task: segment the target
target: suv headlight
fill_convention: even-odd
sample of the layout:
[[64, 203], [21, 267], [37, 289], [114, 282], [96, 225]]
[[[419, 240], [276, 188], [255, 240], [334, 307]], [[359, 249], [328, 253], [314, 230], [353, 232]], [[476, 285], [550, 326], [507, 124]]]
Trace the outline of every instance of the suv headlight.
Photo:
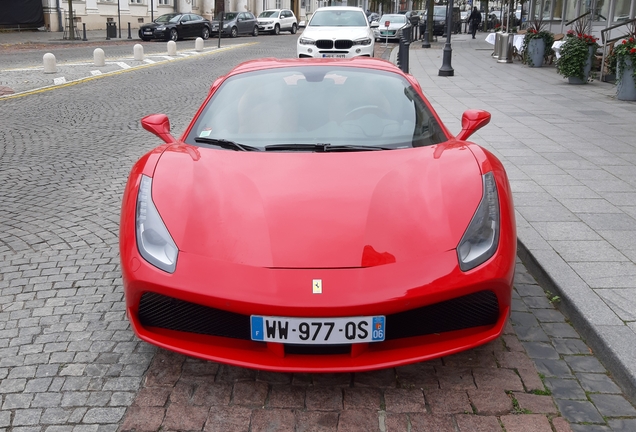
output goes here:
[[353, 41], [353, 45], [355, 46], [358, 45], [367, 46], [371, 44], [372, 40], [371, 38], [362, 38], [364, 39], [360, 39]]
[[316, 43], [316, 41], [315, 40], [303, 37], [300, 37], [299, 39], [299, 43], [302, 45], [315, 45]]
[[498, 245], [500, 226], [500, 212], [497, 188], [493, 173], [489, 172], [482, 176], [483, 182], [483, 195], [480, 203], [467, 229], [457, 247], [457, 251], [460, 269], [463, 271], [468, 271], [483, 263], [495, 254]]
[[159, 214], [152, 200], [151, 194], [152, 186], [152, 178], [142, 175], [137, 199], [136, 216], [136, 237], [138, 249], [143, 258], [151, 264], [168, 273], [173, 273], [176, 268], [176, 261], [178, 254], [178, 250]]
[[164, 26], [160, 26], [156, 28], [156, 30], [161, 31], [166, 30], [166, 27]]

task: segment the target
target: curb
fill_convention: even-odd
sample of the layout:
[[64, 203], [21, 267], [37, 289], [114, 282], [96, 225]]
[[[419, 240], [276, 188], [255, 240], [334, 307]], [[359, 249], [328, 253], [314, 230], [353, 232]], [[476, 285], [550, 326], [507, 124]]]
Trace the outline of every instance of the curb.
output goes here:
[[[558, 303], [558, 307], [581, 334], [596, 355], [612, 374], [615, 380], [632, 403], [636, 403], [636, 364], [636, 345], [624, 342], [630, 338], [636, 339], [632, 331], [626, 325], [612, 326], [602, 326], [592, 321], [587, 313], [583, 313], [585, 299], [574, 295], [565, 288], [564, 274], [559, 272], [546, 270], [546, 266], [542, 265], [542, 259], [536, 256], [518, 239], [517, 254], [529, 271], [542, 286], [561, 296], [562, 301]], [[555, 253], [555, 257], [550, 257], [554, 266], [569, 266]], [[620, 337], [612, 337], [612, 333], [616, 335], [621, 330]], [[632, 334], [622, 334], [626, 331]], [[612, 327], [606, 329], [601, 327]]]

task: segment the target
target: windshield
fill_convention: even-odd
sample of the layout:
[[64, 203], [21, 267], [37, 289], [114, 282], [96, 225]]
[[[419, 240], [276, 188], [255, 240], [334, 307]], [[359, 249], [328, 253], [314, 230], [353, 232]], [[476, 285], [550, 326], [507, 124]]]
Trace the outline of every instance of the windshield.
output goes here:
[[235, 13], [229, 12], [227, 13], [225, 13], [223, 17], [224, 21], [229, 21], [234, 20], [237, 16], [239, 14]]
[[179, 20], [180, 14], [166, 14], [159, 17], [154, 21], [157, 23], [161, 23], [176, 22]]
[[437, 7], [438, 6], [434, 7], [434, 16], [442, 17], [446, 16], [446, 8], [445, 6]]
[[282, 68], [244, 73], [234, 76], [223, 83], [202, 111], [186, 139], [187, 143], [196, 145], [195, 138], [222, 139], [261, 149], [266, 146], [281, 144], [317, 144], [370, 146], [394, 149], [424, 146], [444, 142], [447, 138], [421, 98], [403, 77], [394, 73], [333, 65]]
[[406, 23], [406, 17], [403, 15], [383, 15], [379, 21], [384, 25], [385, 22], [388, 21], [391, 23], [395, 23], [404, 24]]
[[359, 26], [366, 27], [368, 24], [365, 14], [361, 11], [341, 10], [322, 10], [314, 13], [308, 25], [314, 27], [321, 26], [354, 27]]
[[278, 17], [278, 15], [279, 11], [262, 11], [264, 12], [260, 13], [258, 17], [260, 18], [277, 17]]

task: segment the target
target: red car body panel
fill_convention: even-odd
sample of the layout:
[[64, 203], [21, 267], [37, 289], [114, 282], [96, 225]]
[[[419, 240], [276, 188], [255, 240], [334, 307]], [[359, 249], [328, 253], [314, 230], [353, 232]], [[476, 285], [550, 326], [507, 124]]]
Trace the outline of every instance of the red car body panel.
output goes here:
[[[469, 349], [499, 337], [509, 316], [516, 252], [516, 234], [512, 196], [504, 168], [495, 156], [475, 144], [452, 139], [434, 146], [388, 151], [340, 153], [298, 153], [237, 152], [204, 148], [182, 143], [164, 145], [142, 157], [133, 168], [124, 194], [121, 219], [120, 250], [128, 316], [137, 335], [150, 343], [191, 356], [246, 367], [285, 372], [339, 372], [372, 370], [427, 360]], [[316, 355], [285, 354], [283, 345], [197, 334], [142, 325], [137, 315], [141, 294], [152, 292], [200, 305], [244, 315], [315, 317], [337, 317], [387, 315], [442, 302], [482, 291], [494, 292], [500, 308], [496, 324], [382, 342], [353, 344], [350, 354]], [[498, 249], [488, 261], [467, 272], [460, 271], [456, 249], [482, 197], [482, 174], [493, 171], [499, 196], [501, 226]], [[179, 250], [176, 271], [170, 275], [146, 262], [137, 249], [135, 230], [136, 197], [142, 173], [153, 178], [152, 199]], [[235, 69], [231, 74], [292, 63], [299, 60], [249, 62]], [[343, 63], [358, 67], [382, 68], [400, 74], [391, 64], [371, 59], [358, 58]], [[312, 279], [322, 279], [323, 293], [312, 294]]]

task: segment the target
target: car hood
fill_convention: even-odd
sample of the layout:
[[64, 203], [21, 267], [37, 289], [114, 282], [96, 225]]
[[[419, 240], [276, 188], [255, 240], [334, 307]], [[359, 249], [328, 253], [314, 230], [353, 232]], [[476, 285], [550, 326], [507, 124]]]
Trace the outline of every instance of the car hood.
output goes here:
[[322, 26], [318, 27], [312, 26], [307, 26], [303, 32], [302, 37], [313, 39], [329, 39], [333, 40], [340, 39], [349, 39], [354, 40], [370, 36], [370, 32], [369, 27], [336, 27]]
[[401, 150], [337, 153], [261, 152], [239, 152], [174, 145], [164, 152], [155, 168], [152, 193], [153, 201], [180, 251], [205, 256], [211, 259], [268, 268], [341, 268], [364, 267], [415, 260], [423, 265], [427, 256], [451, 250], [457, 246], [481, 199], [482, 185], [480, 170], [472, 153], [466, 146], [441, 150], [438, 146]]
[[147, 29], [148, 28], [153, 29], [161, 26], [165, 26], [167, 27], [171, 25], [173, 25], [173, 23], [156, 23], [152, 22], [154, 23], [149, 23], [144, 25], [139, 28], [143, 29]]

